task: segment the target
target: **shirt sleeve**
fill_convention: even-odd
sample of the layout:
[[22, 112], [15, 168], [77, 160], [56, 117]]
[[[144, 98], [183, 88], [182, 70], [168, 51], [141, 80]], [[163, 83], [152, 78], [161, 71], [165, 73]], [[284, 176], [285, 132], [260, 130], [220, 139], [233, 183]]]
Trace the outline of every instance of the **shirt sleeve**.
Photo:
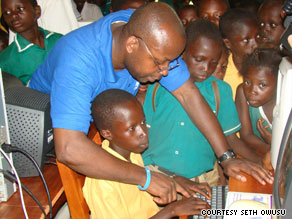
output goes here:
[[225, 82], [217, 80], [218, 85], [220, 94], [220, 103], [218, 115], [218, 120], [222, 128], [225, 135], [227, 136], [236, 132], [240, 130], [241, 126], [235, 104], [233, 100], [231, 87]]
[[62, 128], [87, 133], [88, 131], [91, 119], [91, 102], [94, 97], [94, 91], [99, 88], [102, 75], [95, 66], [96, 64], [88, 59], [87, 54], [82, 53], [73, 47], [66, 47], [66, 50], [57, 49], [60, 54], [58, 59], [52, 59], [50, 63], [54, 63], [55, 67], [53, 68], [54, 74], [51, 90], [51, 115], [53, 124], [53, 128]]
[[[189, 79], [190, 75], [186, 64], [180, 56], [178, 59], [179, 65], [179, 66], [169, 71], [167, 76], [161, 78], [161, 80], [159, 81], [161, 85], [165, 87], [168, 91], [172, 92], [179, 88], [180, 87]], [[175, 60], [170, 63], [170, 67], [172, 65], [175, 65], [177, 61]]]

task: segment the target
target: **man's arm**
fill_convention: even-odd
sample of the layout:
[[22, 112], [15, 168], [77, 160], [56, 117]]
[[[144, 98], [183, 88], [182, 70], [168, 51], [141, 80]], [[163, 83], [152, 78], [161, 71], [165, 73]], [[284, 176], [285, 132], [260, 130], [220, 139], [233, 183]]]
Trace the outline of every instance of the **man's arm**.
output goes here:
[[[113, 156], [98, 146], [87, 137], [85, 133], [76, 131], [58, 128], [54, 128], [54, 135], [56, 155], [58, 160], [76, 171], [90, 177], [103, 179], [144, 186], [146, 179], [145, 169], [141, 167], [128, 162], [123, 161]], [[150, 185], [147, 191], [156, 197], [153, 199], [160, 204], [167, 203], [176, 200], [176, 190], [189, 197], [189, 194], [187, 193], [171, 178], [155, 172], [151, 172], [151, 180]]]
[[[182, 105], [194, 123], [204, 135], [208, 140], [212, 147], [217, 157], [220, 157], [229, 147], [227, 143], [226, 139], [220, 126], [215, 116], [207, 103], [200, 93], [197, 87], [193, 83], [190, 79], [185, 83], [181, 87], [171, 93], [179, 100]], [[272, 179], [269, 173], [258, 165], [250, 165], [247, 161], [243, 160], [233, 159], [229, 159], [221, 163], [226, 174], [235, 178], [239, 180], [246, 181], [246, 178], [240, 174], [240, 171], [243, 171], [251, 175], [257, 179], [260, 183], [265, 184], [265, 181], [272, 183]]]

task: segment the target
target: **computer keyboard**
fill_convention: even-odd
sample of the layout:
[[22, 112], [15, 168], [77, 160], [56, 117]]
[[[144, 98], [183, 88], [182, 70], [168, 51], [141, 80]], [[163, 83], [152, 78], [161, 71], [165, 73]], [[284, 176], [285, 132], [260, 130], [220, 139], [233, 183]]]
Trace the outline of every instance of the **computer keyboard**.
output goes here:
[[[200, 198], [203, 200], [208, 202], [211, 207], [211, 209], [224, 209], [225, 207], [225, 203], [227, 196], [228, 190], [228, 186], [216, 186], [212, 187], [212, 196], [211, 200], [206, 199], [206, 197], [198, 193], [197, 194], [198, 198]], [[187, 217], [189, 218], [187, 219], [223, 219], [223, 216], [214, 216], [206, 217], [199, 215], [192, 215]]]

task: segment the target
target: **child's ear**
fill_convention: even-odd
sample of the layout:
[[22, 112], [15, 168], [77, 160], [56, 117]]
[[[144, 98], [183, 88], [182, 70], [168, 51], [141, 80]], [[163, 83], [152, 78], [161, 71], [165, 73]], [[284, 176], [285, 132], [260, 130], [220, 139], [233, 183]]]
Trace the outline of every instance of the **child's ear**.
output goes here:
[[39, 17], [40, 19], [41, 13], [41, 8], [38, 4], [36, 7], [35, 5], [35, 10], [37, 20]]
[[101, 130], [100, 131], [101, 136], [104, 136], [102, 137], [108, 140], [112, 140], [112, 133], [109, 131], [111, 130], [103, 129]]
[[223, 41], [228, 49], [229, 51], [231, 48], [230, 41], [228, 39], [224, 38]]
[[126, 48], [128, 53], [132, 53], [133, 52], [139, 47], [139, 43], [138, 38], [134, 36], [131, 36], [127, 39], [126, 44]]

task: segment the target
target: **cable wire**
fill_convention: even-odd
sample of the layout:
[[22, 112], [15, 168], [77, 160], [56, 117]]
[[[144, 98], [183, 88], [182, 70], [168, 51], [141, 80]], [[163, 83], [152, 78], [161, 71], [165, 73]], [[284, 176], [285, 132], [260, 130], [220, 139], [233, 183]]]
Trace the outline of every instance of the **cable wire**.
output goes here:
[[11, 167], [14, 173], [18, 183], [19, 190], [21, 202], [23, 211], [26, 219], [28, 219], [28, 217], [26, 207], [24, 201], [22, 190], [22, 185], [20, 181], [19, 177], [15, 168], [8, 156], [3, 150], [0, 146], [0, 151], [6, 159]]
[[53, 161], [46, 161], [43, 163], [48, 164], [57, 165], [57, 163]]
[[41, 171], [39, 166], [33, 157], [28, 153], [24, 150], [20, 148], [6, 144], [3, 144], [2, 147], [5, 151], [14, 152], [18, 152], [22, 153], [28, 157], [33, 163], [39, 173], [40, 176], [45, 188], [47, 194], [49, 206], [49, 218], [52, 219], [52, 203], [51, 198], [47, 184], [45, 179]]
[[[39, 201], [35, 196], [26, 186], [22, 184], [21, 187], [31, 196], [33, 200], [37, 203], [41, 210], [44, 215], [44, 218], [47, 219], [47, 216], [45, 211], [43, 207]], [[18, 184], [17, 180], [14, 174], [11, 172], [7, 170], [4, 170], [0, 169], [0, 173], [1, 172], [3, 173], [5, 177], [9, 178], [9, 179], [14, 181]]]

